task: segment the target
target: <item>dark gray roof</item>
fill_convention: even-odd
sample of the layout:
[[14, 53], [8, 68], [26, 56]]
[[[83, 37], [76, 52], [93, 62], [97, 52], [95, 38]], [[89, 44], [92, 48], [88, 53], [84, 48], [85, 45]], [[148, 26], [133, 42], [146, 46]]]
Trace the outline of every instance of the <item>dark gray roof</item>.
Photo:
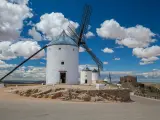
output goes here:
[[95, 72], [95, 73], [99, 71], [95, 69], [91, 71], [94, 72]]
[[56, 39], [55, 39], [50, 42], [49, 45], [67, 45], [78, 46], [77, 42], [69, 36], [68, 36], [64, 30], [63, 31]]
[[91, 71], [87, 66], [83, 69], [81, 70], [83, 71]]

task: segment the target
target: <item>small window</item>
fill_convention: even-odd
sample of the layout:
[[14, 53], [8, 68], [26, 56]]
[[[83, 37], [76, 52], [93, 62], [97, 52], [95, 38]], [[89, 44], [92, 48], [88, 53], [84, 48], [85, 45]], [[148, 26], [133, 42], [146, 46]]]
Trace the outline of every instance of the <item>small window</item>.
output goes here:
[[61, 62], [61, 65], [64, 65], [64, 62]]
[[73, 50], [74, 52], [74, 49]]
[[58, 49], [61, 50], [61, 48]]

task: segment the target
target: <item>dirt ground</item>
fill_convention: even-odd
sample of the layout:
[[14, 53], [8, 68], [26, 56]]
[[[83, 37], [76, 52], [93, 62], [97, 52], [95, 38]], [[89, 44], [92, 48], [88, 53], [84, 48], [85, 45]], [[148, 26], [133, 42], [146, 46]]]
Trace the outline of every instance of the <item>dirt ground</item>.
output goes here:
[[54, 120], [87, 120], [138, 120], [157, 120], [159, 117], [160, 105], [160, 101], [156, 100], [148, 99], [141, 97], [131, 96], [133, 101], [134, 102], [126, 103], [101, 103], [79, 102], [71, 102], [51, 100], [41, 99], [36, 98], [20, 97], [19, 95], [8, 93], [9, 88], [0, 88], [0, 120]]

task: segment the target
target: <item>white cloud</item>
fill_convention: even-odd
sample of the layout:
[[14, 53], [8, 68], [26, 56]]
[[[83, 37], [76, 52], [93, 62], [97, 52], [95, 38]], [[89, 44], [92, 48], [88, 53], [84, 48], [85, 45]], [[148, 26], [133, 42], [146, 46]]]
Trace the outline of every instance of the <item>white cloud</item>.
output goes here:
[[0, 65], [5, 64], [5, 62], [0, 60]]
[[151, 76], [152, 80], [154, 78], [160, 78], [160, 70], [157, 69], [152, 71], [147, 72], [143, 72], [138, 74], [138, 75], [143, 76], [146, 78], [150, 78]]
[[8, 64], [5, 62], [1, 60], [0, 61], [0, 69], [5, 68], [11, 68], [17, 66], [14, 64]]
[[64, 17], [65, 16], [61, 13], [55, 13], [53, 12], [49, 14], [47, 13], [45, 14], [40, 17], [40, 22], [36, 24], [36, 26], [37, 30], [41, 31], [46, 37], [47, 38], [51, 40], [52, 39], [59, 35], [62, 31], [67, 29], [70, 22], [76, 29], [79, 26], [78, 23], [71, 21]]
[[102, 63], [105, 65], [107, 65], [109, 63], [105, 61], [105, 62]]
[[121, 59], [119, 58], [114, 58], [114, 60], [118, 61], [119, 60]]
[[[25, 67], [25, 69], [21, 68], [18, 69], [11, 74], [5, 79], [8, 80], [45, 80], [46, 68], [44, 67], [33, 67], [27, 66], [29, 67]], [[0, 77], [4, 76], [4, 75], [10, 71], [9, 68], [3, 67], [6, 68], [1, 70], [0, 68]], [[3, 72], [3, 73], [1, 72], [2, 70]], [[0, 67], [1, 69], [1, 64]]]
[[10, 47], [12, 43], [9, 41], [2, 41], [4, 42], [0, 42], [0, 60], [7, 60], [11, 59], [16, 58], [15, 54], [10, 50]]
[[113, 74], [116, 75], [122, 75], [120, 76], [129, 75], [133, 75], [134, 74], [133, 71], [101, 71], [101, 74], [105, 75], [104, 74], [108, 75], [110, 72], [113, 76]]
[[140, 58], [148, 58], [156, 56], [160, 56], [160, 46], [151, 46], [153, 47], [141, 48], [134, 48], [132, 53], [134, 54], [132, 55], [135, 55]]
[[155, 63], [153, 62], [160, 59], [157, 57], [151, 57], [149, 58], [142, 58], [140, 62], [140, 65], [145, 65]]
[[36, 31], [38, 30], [34, 29], [36, 28], [34, 27], [28, 31], [28, 34], [33, 37], [34, 40], [38, 41], [42, 40], [42, 37], [40, 33]]
[[[20, 56], [27, 57], [31, 56], [32, 54], [36, 52], [40, 49], [42, 48], [38, 45], [38, 43], [34, 41], [35, 42], [31, 41], [20, 41], [16, 43], [11, 45], [10, 49], [14, 52], [16, 56]], [[35, 56], [33, 57], [36, 58], [40, 58], [44, 56], [45, 55], [45, 51], [43, 50]]]
[[[33, 16], [31, 12], [31, 9], [27, 6], [28, 0], [22, 0], [20, 3], [20, 0], [17, 1], [17, 4], [15, 4], [6, 0], [1, 0], [0, 3], [0, 41], [2, 41], [17, 40], [19, 38], [21, 31], [21, 30], [23, 27], [23, 21], [27, 18], [29, 18]], [[14, 2], [17, 0], [11, 0]]]
[[160, 56], [160, 47], [158, 46], [150, 46], [152, 47], [142, 48], [134, 48], [132, 52], [133, 54], [134, 55], [138, 57], [138, 58], [142, 58], [140, 62], [140, 65], [145, 65], [154, 63], [156, 60], [159, 60], [158, 56]]
[[128, 27], [130, 28], [121, 27], [119, 23], [116, 21], [112, 19], [111, 20], [107, 20], [102, 23], [100, 28], [97, 28], [97, 33], [100, 37], [108, 39], [112, 39], [116, 40], [116, 43], [122, 45], [124, 45], [130, 48], [141, 47], [146, 47], [150, 45], [150, 43], [151, 43], [155, 42], [155, 39], [151, 38], [155, 36], [155, 34], [148, 28], [144, 27], [140, 25], [136, 25], [135, 27]]
[[90, 38], [95, 36], [92, 32], [88, 31], [85, 35], [86, 38]]
[[99, 36], [108, 39], [106, 38], [115, 39], [122, 39], [126, 36], [125, 33], [125, 29], [119, 25], [119, 23], [112, 19], [111, 20], [107, 20], [105, 21], [101, 24], [101, 28], [98, 28], [96, 29], [97, 33]]
[[79, 47], [79, 52], [85, 52], [86, 51], [83, 47]]
[[[25, 57], [29, 57], [30, 56], [41, 48], [36, 41], [32, 42], [34, 41], [20, 41], [16, 43], [12, 43], [9, 41], [2, 41], [4, 42], [0, 42], [0, 59], [3, 60], [7, 60], [15, 58], [19, 56]], [[45, 51], [43, 50], [35, 56], [34, 59], [36, 58], [40, 58], [44, 56], [45, 55]]]
[[114, 51], [113, 50], [109, 48], [106, 48], [102, 50], [104, 53], [113, 53]]

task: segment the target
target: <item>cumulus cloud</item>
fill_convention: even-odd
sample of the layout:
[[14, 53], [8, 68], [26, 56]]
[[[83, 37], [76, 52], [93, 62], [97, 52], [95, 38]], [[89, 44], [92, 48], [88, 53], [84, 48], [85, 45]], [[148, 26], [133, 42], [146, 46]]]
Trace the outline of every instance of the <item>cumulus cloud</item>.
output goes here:
[[28, 34], [33, 37], [34, 40], [38, 41], [42, 40], [42, 37], [40, 33], [36, 31], [38, 30], [34, 29], [36, 28], [34, 27], [28, 31]]
[[[44, 67], [39, 67], [27, 66], [26, 68], [25, 66], [25, 70], [23, 67], [21, 67], [15, 71], [10, 75], [6, 78], [4, 79], [9, 80], [45, 80], [45, 76], [46, 72], [45, 74], [46, 68]], [[1, 70], [0, 68], [0, 77], [4, 76], [4, 75], [10, 71], [9, 68], [6, 68]], [[4, 72], [1, 72], [2, 71]]]
[[67, 29], [70, 22], [76, 29], [79, 26], [78, 23], [71, 21], [64, 17], [65, 16], [61, 13], [55, 13], [53, 12], [49, 14], [47, 13], [45, 14], [40, 17], [40, 22], [35, 25], [37, 29], [38, 30], [42, 32], [46, 37], [47, 38], [51, 40], [52, 39], [59, 35], [62, 31]]
[[142, 58], [140, 62], [140, 65], [145, 65], [154, 63], [156, 60], [159, 60], [158, 56], [160, 56], [160, 47], [158, 46], [150, 46], [152, 47], [142, 48], [134, 48], [132, 52], [133, 54], [134, 55], [138, 57], [138, 58]]
[[108, 48], [104, 48], [102, 51], [105, 53], [113, 53], [114, 51], [112, 49]]
[[97, 28], [96, 30], [98, 35], [101, 37], [108, 39], [108, 38], [113, 39], [121, 39], [125, 38], [126, 35], [125, 30], [123, 27], [121, 27], [119, 23], [112, 19], [111, 20], [107, 20], [105, 21], [101, 24], [101, 28]]
[[151, 79], [156, 78], [160, 78], [160, 70], [158, 69], [152, 71], [139, 73], [136, 75], [140, 76], [144, 76], [146, 78], [153, 78]]
[[0, 61], [0, 69], [5, 68], [11, 68], [17, 66], [14, 64], [8, 64], [5, 62], [1, 60]]
[[16, 58], [15, 53], [14, 55], [13, 51], [10, 50], [10, 45], [13, 44], [9, 41], [2, 41], [4, 42], [0, 42], [0, 59], [3, 60], [7, 60]]
[[96, 36], [90, 31], [88, 31], [85, 35], [86, 38], [90, 38]]
[[[10, 0], [10, 2], [6, 0], [1, 0], [0, 7], [0, 41], [4, 41], [15, 40], [19, 38], [21, 31], [21, 30], [23, 27], [23, 21], [27, 18], [29, 18], [33, 16], [31, 12], [31, 9], [27, 6], [28, 0], [21, 0], [23, 1], [17, 0], [12, 0], [12, 2]], [[13, 2], [17, 2], [17, 4], [14, 4]]]
[[[20, 41], [16, 43], [13, 43], [9, 41], [2, 41], [4, 42], [0, 42], [0, 59], [3, 60], [8, 60], [18, 57], [18, 56], [27, 57], [31, 56], [32, 54], [36, 52], [41, 48], [36, 41]], [[43, 57], [45, 55], [45, 51], [43, 50], [35, 56], [34, 59]]]
[[149, 58], [142, 58], [140, 62], [140, 65], [145, 65], [155, 63], [153, 62], [160, 59], [157, 57], [151, 57]]
[[145, 48], [134, 48], [132, 53], [134, 54], [132, 55], [135, 55], [140, 58], [147, 58], [155, 56], [160, 56], [160, 46], [156, 46], [158, 45], [154, 46], [153, 46]]
[[[38, 43], [34, 41], [20, 41], [16, 43], [11, 45], [10, 50], [11, 48], [11, 52], [12, 50], [16, 55], [17, 56], [29, 57], [30, 56], [34, 53], [38, 51], [38, 50], [42, 48], [38, 45]], [[42, 51], [35, 56], [33, 57], [36, 58], [40, 58], [44, 56], [45, 54], [44, 50]]]
[[120, 26], [120, 24], [116, 21], [114, 19], [108, 20], [107, 20], [102, 23], [100, 28], [97, 28], [96, 30], [98, 35], [103, 38], [108, 39], [115, 39], [117, 44], [126, 46], [130, 48], [141, 47], [146, 47], [150, 45], [150, 43], [152, 43], [156, 41], [156, 40], [152, 38], [156, 35], [148, 28], [144, 27], [141, 25], [136, 25], [135, 27], [131, 27], [127, 28]]
[[105, 62], [102, 63], [105, 65], [107, 65], [109, 63], [105, 61]]

